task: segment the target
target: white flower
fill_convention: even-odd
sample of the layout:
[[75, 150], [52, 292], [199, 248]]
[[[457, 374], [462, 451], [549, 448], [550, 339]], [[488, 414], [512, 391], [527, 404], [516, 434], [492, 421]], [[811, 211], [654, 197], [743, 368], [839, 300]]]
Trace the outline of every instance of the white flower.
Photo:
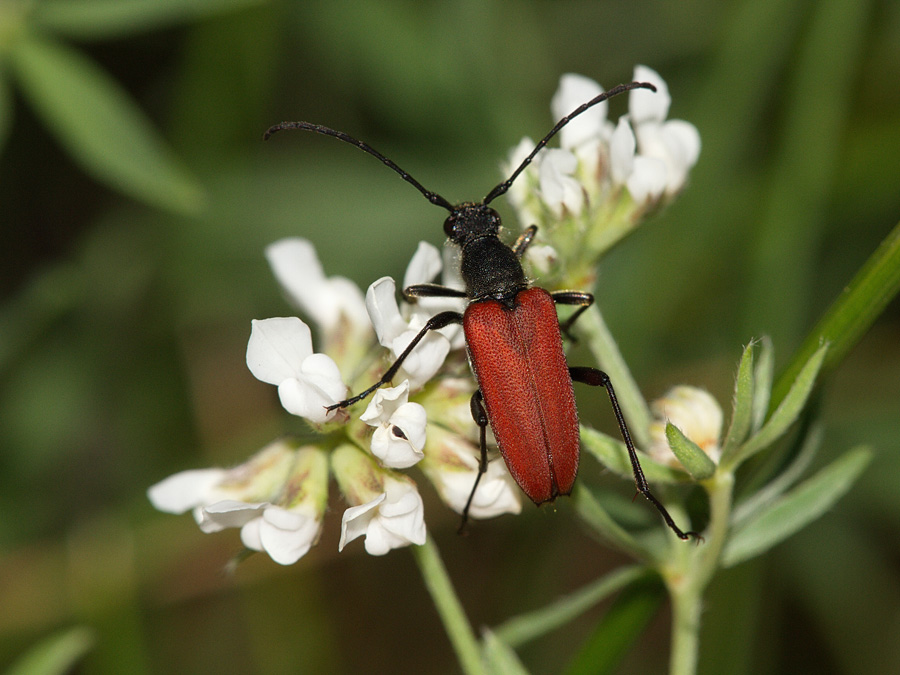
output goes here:
[[426, 539], [423, 502], [412, 480], [378, 466], [373, 458], [352, 445], [341, 445], [333, 451], [331, 459], [333, 471], [342, 492], [350, 505], [343, 515], [339, 551], [351, 541], [365, 534], [367, 552], [373, 555], [383, 555], [392, 549], [414, 544], [423, 545]]
[[578, 166], [578, 160], [569, 150], [559, 149], [544, 150], [544, 156], [539, 168], [540, 189], [543, 200], [556, 216], [560, 217], [566, 213], [578, 215], [584, 206], [584, 190], [581, 183], [573, 176]]
[[253, 320], [247, 351], [247, 366], [257, 379], [278, 386], [279, 397], [283, 406], [288, 412], [303, 417], [316, 424], [323, 423], [332, 417], [336, 411], [329, 413], [325, 408], [342, 400], [348, 390], [335, 363], [328, 355], [313, 353], [311, 335], [309, 327], [296, 317]]
[[640, 156], [661, 160], [665, 168], [665, 193], [672, 195], [680, 190], [686, 181], [688, 173], [698, 160], [701, 145], [699, 133], [693, 125], [682, 120], [666, 120], [671, 100], [666, 83], [655, 71], [645, 66], [637, 65], [634, 72], [634, 80], [650, 82], [657, 87], [657, 93], [644, 89], [633, 89], [629, 95], [629, 111], [630, 121], [634, 129]]
[[327, 493], [327, 460], [323, 452], [313, 447], [296, 449], [294, 444], [281, 440], [269, 445], [243, 464], [229, 470], [215, 469], [185, 471], [165, 479], [148, 489], [148, 496], [157, 509], [172, 513], [181, 513], [191, 508], [202, 532], [211, 533], [234, 527], [241, 528], [241, 539], [248, 548], [266, 552], [279, 564], [292, 564], [305, 554], [319, 537]]
[[[419, 315], [413, 315], [408, 322], [403, 318], [397, 303], [395, 281], [389, 277], [383, 277], [370, 286], [366, 295], [366, 306], [380, 344], [390, 350], [394, 359], [402, 353], [424, 326], [427, 319]], [[414, 390], [419, 388], [438, 372], [450, 349], [450, 341], [438, 331], [430, 331], [418, 344], [403, 362], [400, 376], [409, 380], [410, 388]]]
[[650, 425], [652, 443], [648, 452], [655, 460], [680, 468], [681, 465], [669, 447], [665, 432], [666, 422], [671, 423], [706, 453], [714, 462], [718, 462], [721, 452], [719, 444], [723, 422], [723, 414], [717, 401], [705, 390], [691, 386], [681, 385], [672, 388], [661, 398], [651, 403], [651, 410], [656, 418]]
[[342, 320], [348, 322], [356, 331], [367, 332], [370, 328], [363, 296], [359, 288], [350, 280], [340, 276], [325, 277], [323, 269], [312, 244], [306, 239], [295, 237], [276, 241], [267, 247], [265, 253], [273, 272], [290, 302], [315, 321], [320, 328], [327, 333], [332, 333], [341, 327]]
[[[478, 472], [480, 452], [477, 447], [457, 434], [435, 427], [426, 449], [426, 459], [421, 466], [438, 491], [443, 501], [458, 513], [462, 512], [471, 494]], [[519, 514], [521, 510], [521, 492], [509, 472], [502, 457], [497, 456], [489, 460], [486, 473], [481, 477], [469, 508], [469, 516], [478, 519], [492, 518], [507, 513]]]
[[398, 386], [391, 388], [382, 388], [377, 391], [360, 419], [375, 428], [371, 443], [371, 451], [386, 467], [403, 469], [413, 466], [424, 457], [423, 449], [426, 438], [426, 410], [421, 404], [408, 402], [409, 382], [405, 381]]

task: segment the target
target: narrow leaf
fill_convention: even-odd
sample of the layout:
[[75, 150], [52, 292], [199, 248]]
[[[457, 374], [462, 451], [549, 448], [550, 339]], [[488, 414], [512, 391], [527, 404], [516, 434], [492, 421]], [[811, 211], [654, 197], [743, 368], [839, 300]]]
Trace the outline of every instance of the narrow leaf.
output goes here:
[[634, 565], [616, 570], [569, 594], [548, 606], [510, 619], [494, 629], [494, 633], [508, 645], [516, 647], [542, 636], [565, 625], [619, 590], [640, 580], [648, 578], [652, 573], [646, 568]]
[[785, 433], [798, 417], [808, 399], [829, 346], [824, 344], [812, 356], [800, 372], [791, 388], [778, 407], [758, 433], [749, 439], [739, 450], [729, 464], [736, 466], [772, 443]]
[[716, 465], [700, 447], [687, 437], [674, 425], [667, 422], [665, 431], [669, 446], [679, 461], [693, 478], [698, 481], [704, 480], [712, 476], [716, 469]]
[[85, 169], [99, 180], [126, 194], [151, 204], [181, 213], [195, 213], [202, 207], [203, 197], [199, 188], [182, 168], [174, 161], [164, 143], [142, 112], [114, 80], [81, 53], [47, 39], [32, 35], [18, 40], [12, 55], [12, 63], [26, 97], [72, 155]]
[[96, 640], [93, 631], [85, 627], [75, 627], [55, 634], [43, 640], [21, 657], [6, 671], [7, 675], [61, 675], [72, 671], [77, 663], [91, 648]]
[[724, 567], [729, 567], [761, 554], [789, 537], [819, 517], [849, 490], [871, 459], [871, 451], [863, 446], [850, 451], [765, 509], [745, 526], [735, 531], [727, 542], [723, 552], [722, 563]]
[[665, 597], [664, 586], [656, 579], [633, 585], [622, 592], [596, 626], [567, 671], [568, 675], [599, 675], [616, 672], [622, 659], [632, 648], [635, 642], [656, 614]]
[[827, 373], [835, 368], [862, 337], [888, 304], [900, 290], [900, 224], [899, 222], [870, 257], [810, 333], [778, 380], [773, 390], [772, 407], [780, 404], [803, 366], [824, 342], [830, 345], [827, 357], [823, 366], [823, 372]]
[[722, 456], [727, 457], [744, 441], [751, 428], [754, 396], [754, 387], [755, 343], [751, 342], [745, 348], [743, 352], [736, 377], [731, 422], [722, 447]]
[[219, 13], [261, 4], [264, 0], [157, 0], [43, 0], [34, 7], [33, 18], [38, 25], [57, 33], [81, 39], [119, 37], [202, 19]]
[[[624, 478], [633, 478], [633, 473], [626, 446], [620, 441], [588, 427], [581, 426], [581, 438], [583, 447], [607, 468]], [[640, 453], [640, 462], [647, 480], [652, 483], [685, 483], [689, 477], [683, 472], [655, 461], [646, 454]]]
[[774, 374], [774, 347], [771, 340], [767, 335], [760, 339], [760, 347], [754, 372], [752, 427], [752, 432], [758, 431], [763, 425], [768, 411]]

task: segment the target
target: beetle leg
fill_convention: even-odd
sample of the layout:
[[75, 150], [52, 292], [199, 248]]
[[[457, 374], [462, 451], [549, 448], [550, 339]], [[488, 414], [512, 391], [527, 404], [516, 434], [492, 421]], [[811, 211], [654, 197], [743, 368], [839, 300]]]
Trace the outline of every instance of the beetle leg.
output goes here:
[[482, 476], [486, 473], [488, 464], [486, 434], [489, 422], [483, 402], [483, 396], [481, 390], [476, 390], [470, 401], [470, 408], [474, 419], [480, 430], [480, 457], [477, 475], [469, 496], [462, 512], [462, 519], [458, 530], [459, 534], [463, 531], [468, 518], [468, 513], [476, 491]]
[[685, 532], [680, 529], [660, 501], [651, 493], [638, 458], [635, 447], [609, 377], [606, 373], [598, 369], [590, 367], [570, 367], [569, 371], [573, 380], [593, 386], [603, 386], [607, 391], [617, 422], [626, 445], [634, 476], [637, 491], [652, 503], [660, 513], [668, 527], [673, 530], [680, 539], [685, 540], [692, 536], [698, 539], [702, 538], [698, 533], [691, 531]]
[[558, 291], [550, 294], [555, 303], [567, 305], [580, 305], [580, 307], [570, 316], [564, 322], [560, 322], [560, 330], [566, 337], [573, 342], [577, 342], [576, 338], [569, 332], [571, 327], [574, 323], [594, 302], [594, 296], [590, 293], [579, 291]]
[[531, 242], [537, 231], [537, 225], [531, 225], [517, 238], [512, 248], [518, 258], [521, 259]]
[[462, 323], [462, 314], [451, 311], [446, 311], [431, 317], [402, 353], [397, 358], [380, 379], [374, 384], [359, 394], [338, 403], [325, 407], [329, 411], [340, 408], [346, 408], [367, 397], [377, 389], [392, 380], [404, 361], [429, 331], [440, 329], [454, 323]]
[[432, 283], [425, 283], [423, 284], [416, 284], [403, 289], [402, 293], [404, 298], [407, 302], [414, 302], [417, 297], [436, 297], [467, 298], [467, 293], [463, 290], [457, 289]]

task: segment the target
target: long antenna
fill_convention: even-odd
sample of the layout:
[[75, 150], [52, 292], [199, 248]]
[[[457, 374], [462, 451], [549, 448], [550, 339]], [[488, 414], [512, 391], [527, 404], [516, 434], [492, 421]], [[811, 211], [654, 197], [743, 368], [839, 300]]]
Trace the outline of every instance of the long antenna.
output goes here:
[[454, 208], [447, 200], [440, 195], [427, 189], [394, 162], [367, 144], [343, 132], [332, 129], [328, 127], [300, 121], [301, 122], [282, 122], [271, 127], [264, 133], [264, 140], [268, 140], [273, 134], [283, 130], [306, 130], [333, 137], [355, 146], [378, 159], [401, 176], [402, 179], [411, 184], [421, 192], [429, 202], [452, 212]]
[[515, 170], [509, 178], [495, 187], [484, 199], [482, 203], [486, 205], [496, 198], [506, 193], [516, 179], [532, 161], [539, 151], [544, 148], [551, 139], [565, 126], [573, 119], [590, 108], [608, 99], [632, 89], [643, 88], [656, 92], [656, 88], [653, 84], [645, 82], [633, 82], [626, 84], [621, 84], [600, 94], [577, 108], [570, 114], [560, 119], [547, 135], [536, 145], [534, 149]]

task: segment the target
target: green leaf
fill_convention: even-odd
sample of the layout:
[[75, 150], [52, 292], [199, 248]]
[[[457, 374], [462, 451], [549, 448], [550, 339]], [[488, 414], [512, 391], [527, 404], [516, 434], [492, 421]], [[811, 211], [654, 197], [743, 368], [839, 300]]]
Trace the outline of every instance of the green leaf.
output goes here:
[[781, 403], [758, 433], [753, 436], [735, 453], [736, 456], [727, 461], [723, 458], [722, 465], [736, 466], [772, 443], [785, 433], [798, 417], [809, 397], [828, 349], [828, 345], [822, 345], [812, 356], [800, 372], [790, 390]]
[[43, 640], [21, 657], [6, 671], [7, 675], [46, 675], [63, 674], [71, 671], [75, 665], [91, 648], [95, 642], [95, 637], [93, 631], [85, 627], [75, 627], [55, 634]]
[[43, 0], [34, 7], [33, 20], [41, 27], [57, 33], [77, 38], [101, 38], [122, 37], [137, 33], [198, 20], [224, 12], [261, 4], [266, 0]]
[[704, 480], [712, 476], [716, 469], [716, 465], [702, 449], [686, 436], [673, 424], [667, 422], [665, 431], [669, 446], [675, 455], [691, 476], [698, 481]]
[[485, 629], [483, 637], [484, 646], [483, 650], [486, 672], [492, 675], [527, 675], [528, 671], [521, 662], [513, 649], [494, 633]]
[[736, 378], [731, 422], [722, 447], [722, 457], [728, 457], [740, 443], [744, 441], [751, 428], [752, 420], [754, 393], [754, 369], [755, 361], [754, 357], [755, 343], [751, 342], [744, 349]]
[[657, 612], [665, 597], [665, 590], [659, 579], [646, 579], [625, 589], [598, 623], [567, 670], [568, 675], [599, 675], [616, 672], [622, 659], [633, 646], [635, 642]]
[[751, 431], [756, 432], [761, 428], [764, 422], [768, 411], [774, 375], [774, 347], [771, 340], [767, 335], [760, 339], [760, 349], [756, 360], [757, 364], [754, 373], [753, 401], [752, 424]]
[[[818, 452], [823, 434], [821, 425], [813, 424], [792, 461], [773, 478], [763, 485], [756, 484], [756, 477], [751, 478], [744, 488], [749, 496], [736, 505], [732, 513], [732, 527], [738, 527], [755, 516], [794, 485], [805, 472]], [[764, 465], [757, 470], [763, 476], [771, 476], [770, 470]], [[774, 454], [768, 458], [783, 464], [784, 458]]]
[[[626, 446], [620, 441], [588, 427], [581, 426], [581, 438], [583, 447], [607, 468], [624, 478], [633, 478], [633, 472]], [[645, 476], [650, 483], [663, 483], [670, 484], [687, 482], [688, 477], [684, 472], [665, 465], [661, 464], [645, 454], [641, 453], [640, 460]]]
[[139, 200], [183, 214], [197, 213], [203, 205], [203, 193], [185, 171], [174, 161], [164, 143], [142, 112], [114, 80], [79, 52], [47, 39], [31, 35], [18, 40], [12, 53], [12, 63], [26, 97], [72, 155], [85, 169], [99, 180]]
[[900, 290], [900, 223], [882, 242], [809, 334], [774, 386], [771, 407], [777, 406], [786, 395], [800, 370], [822, 344], [829, 343], [829, 351], [823, 366], [823, 374], [833, 370], [862, 337], [888, 304]]
[[648, 578], [652, 573], [647, 568], [635, 565], [616, 570], [567, 595], [548, 606], [510, 619], [494, 629], [494, 633], [506, 644], [516, 647], [542, 636], [567, 624], [617, 591], [629, 585]]
[[734, 531], [726, 544], [722, 558], [722, 566], [729, 567], [761, 554], [792, 535], [819, 517], [849, 490], [871, 459], [871, 451], [865, 447], [858, 447], [850, 451], [762, 511], [745, 526]]

